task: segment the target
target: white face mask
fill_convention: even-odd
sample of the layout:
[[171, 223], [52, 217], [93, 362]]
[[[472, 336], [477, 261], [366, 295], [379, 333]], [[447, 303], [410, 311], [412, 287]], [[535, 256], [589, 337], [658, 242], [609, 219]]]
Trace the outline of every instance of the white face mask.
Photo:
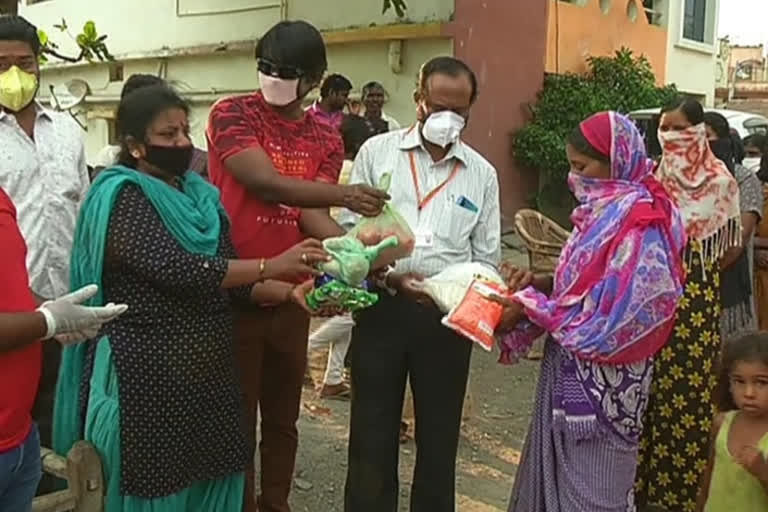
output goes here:
[[744, 158], [742, 165], [748, 169], [753, 172], [758, 172], [760, 169], [761, 161], [761, 157], [751, 157], [749, 158]]
[[444, 148], [458, 141], [461, 133], [465, 126], [465, 119], [461, 116], [452, 111], [447, 110], [434, 113], [430, 115], [423, 124], [422, 133], [425, 139], [430, 142]]
[[298, 91], [299, 79], [282, 79], [259, 72], [258, 74], [261, 91], [266, 102], [272, 106], [283, 107], [293, 102], [298, 99]]

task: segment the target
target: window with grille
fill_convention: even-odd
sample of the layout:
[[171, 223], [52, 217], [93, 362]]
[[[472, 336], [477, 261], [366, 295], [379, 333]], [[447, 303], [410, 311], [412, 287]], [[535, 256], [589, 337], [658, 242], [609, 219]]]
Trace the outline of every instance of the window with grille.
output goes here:
[[705, 43], [706, 39], [707, 7], [707, 0], [685, 0], [684, 12], [683, 35], [684, 39]]

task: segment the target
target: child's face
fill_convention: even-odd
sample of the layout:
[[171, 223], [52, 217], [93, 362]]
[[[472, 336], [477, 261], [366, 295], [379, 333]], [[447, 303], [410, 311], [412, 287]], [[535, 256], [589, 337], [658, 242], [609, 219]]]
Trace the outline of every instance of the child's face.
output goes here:
[[761, 417], [768, 416], [768, 365], [758, 361], [740, 361], [735, 363], [730, 373], [730, 389], [734, 401], [740, 410], [749, 415]]

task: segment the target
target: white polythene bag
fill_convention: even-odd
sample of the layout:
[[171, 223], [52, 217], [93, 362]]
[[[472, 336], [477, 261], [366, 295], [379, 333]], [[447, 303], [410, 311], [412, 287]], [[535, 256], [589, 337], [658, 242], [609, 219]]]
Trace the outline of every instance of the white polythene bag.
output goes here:
[[488, 266], [478, 263], [462, 263], [448, 266], [438, 274], [424, 280], [423, 285], [424, 292], [431, 297], [440, 310], [444, 313], [448, 313], [462, 301], [473, 280], [478, 279], [500, 284], [505, 284], [499, 273]]

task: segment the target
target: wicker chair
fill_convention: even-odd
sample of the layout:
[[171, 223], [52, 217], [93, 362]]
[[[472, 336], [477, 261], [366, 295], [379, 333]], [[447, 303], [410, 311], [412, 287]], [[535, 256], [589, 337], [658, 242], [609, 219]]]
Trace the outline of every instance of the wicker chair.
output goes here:
[[570, 234], [569, 232], [552, 220], [537, 211], [528, 209], [522, 209], [515, 214], [515, 227], [518, 234], [523, 241], [528, 251], [529, 257], [529, 267], [533, 273], [552, 273], [556, 266], [562, 249]]

